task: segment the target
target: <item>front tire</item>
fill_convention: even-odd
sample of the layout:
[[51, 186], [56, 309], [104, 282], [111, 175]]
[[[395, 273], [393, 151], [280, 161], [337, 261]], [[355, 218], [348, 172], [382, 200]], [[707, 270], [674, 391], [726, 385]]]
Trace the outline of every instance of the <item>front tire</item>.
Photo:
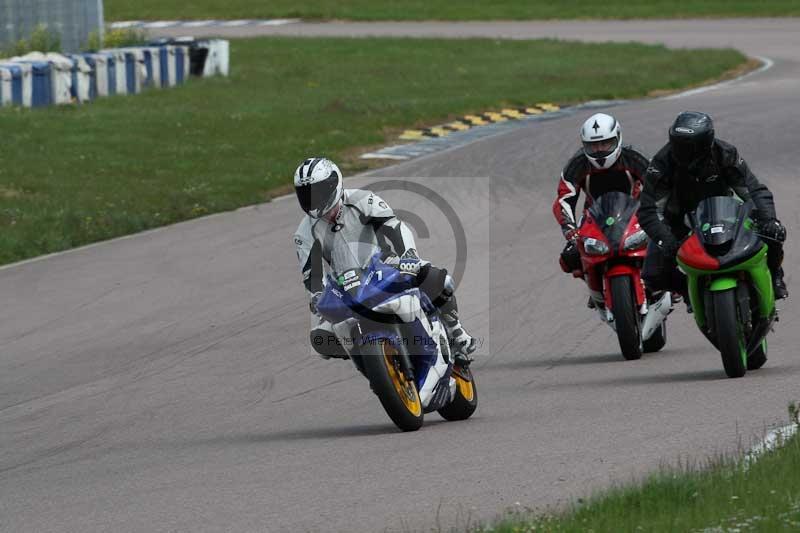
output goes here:
[[445, 420], [451, 421], [464, 420], [468, 418], [473, 414], [477, 407], [478, 397], [473, 375], [469, 369], [454, 368], [453, 375], [456, 381], [456, 387], [455, 398], [448, 404], [437, 411]]
[[416, 431], [422, 426], [424, 417], [421, 403], [415, 383], [406, 379], [401, 369], [397, 346], [388, 341], [367, 344], [360, 347], [364, 369], [373, 390], [378, 397], [385, 410], [397, 427], [403, 431]]
[[610, 285], [612, 298], [613, 312], [619, 343], [623, 357], [627, 360], [636, 360], [641, 358], [642, 352], [641, 334], [639, 316], [634, 293], [631, 283], [631, 278], [627, 276], [617, 276], [610, 279]]
[[713, 301], [717, 341], [726, 375], [731, 378], [736, 378], [744, 376], [746, 372], [746, 356], [741, 328], [739, 323], [736, 303], [735, 288], [713, 293]]
[[747, 363], [747, 370], [755, 370], [759, 369], [766, 363], [767, 359], [767, 342], [766, 337], [757, 348], [748, 356]]

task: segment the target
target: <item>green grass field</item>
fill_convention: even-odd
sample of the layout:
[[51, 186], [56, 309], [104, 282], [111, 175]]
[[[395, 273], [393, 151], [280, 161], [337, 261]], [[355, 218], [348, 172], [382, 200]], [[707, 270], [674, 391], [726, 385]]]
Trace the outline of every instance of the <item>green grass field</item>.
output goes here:
[[613, 489], [574, 506], [562, 514], [532, 516], [524, 511], [510, 511], [507, 518], [491, 528], [477, 530], [485, 533], [570, 532], [634, 532], [641, 531], [658, 533], [687, 532], [759, 532], [800, 531], [800, 435], [795, 434], [776, 450], [767, 453], [750, 465], [741, 461], [719, 460], [707, 468], [686, 468], [666, 469], [637, 485]]
[[705, 81], [741, 64], [746, 58], [733, 50], [673, 51], [661, 47], [632, 44], [583, 44], [549, 41], [435, 40], [379, 39], [266, 39], [232, 41], [233, 75], [229, 78], [194, 80], [181, 88], [100, 100], [88, 105], [33, 110], [4, 108], [0, 113], [3, 138], [0, 148], [0, 260], [5, 263], [266, 200], [269, 193], [289, 184], [296, 164], [309, 155], [326, 155], [340, 161], [355, 152], [354, 147], [381, 144], [402, 128], [441, 122], [451, 116], [509, 105], [640, 96], [657, 89], [675, 89]]
[[599, 18], [663, 18], [800, 16], [800, 2], [792, 0], [609, 0], [600, 3], [587, 0], [561, 0], [557, 2], [541, 0], [405, 0], [401, 2], [381, 0], [271, 0], [267, 2], [252, 0], [137, 0], [105, 0], [106, 15], [109, 20], [201, 19], [206, 18], [229, 19], [250, 18], [297, 17], [309, 19], [397, 20], [504, 20]]

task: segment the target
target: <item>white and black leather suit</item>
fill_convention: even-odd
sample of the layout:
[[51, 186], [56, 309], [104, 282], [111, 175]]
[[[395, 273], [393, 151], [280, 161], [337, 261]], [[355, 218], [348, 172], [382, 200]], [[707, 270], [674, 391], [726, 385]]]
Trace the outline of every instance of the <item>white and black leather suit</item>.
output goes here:
[[[382, 198], [368, 190], [344, 189], [341, 206], [334, 222], [330, 222], [324, 218], [313, 218], [307, 215], [302, 220], [294, 236], [294, 240], [305, 287], [311, 297], [323, 290], [325, 275], [330, 269], [332, 247], [336, 239], [344, 238], [347, 242], [375, 244], [387, 255], [393, 254], [403, 259], [418, 259], [413, 233], [408, 226], [396, 217], [392, 209]], [[447, 325], [448, 317], [458, 319], [452, 280], [445, 269], [435, 267], [423, 261], [417, 277], [417, 283], [435, 305], [441, 309]], [[330, 323], [315, 315], [310, 334], [311, 344], [320, 355], [327, 357], [347, 357], [342, 347], [337, 343]], [[325, 342], [318, 342], [321, 336]]]

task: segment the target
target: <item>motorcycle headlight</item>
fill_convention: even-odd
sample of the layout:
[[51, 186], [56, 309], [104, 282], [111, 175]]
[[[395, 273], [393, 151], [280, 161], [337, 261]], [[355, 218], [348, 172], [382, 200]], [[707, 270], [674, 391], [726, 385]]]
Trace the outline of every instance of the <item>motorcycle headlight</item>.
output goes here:
[[631, 235], [624, 240], [623, 246], [625, 250], [635, 250], [640, 249], [646, 247], [648, 240], [646, 233], [640, 229], [640, 230]]
[[592, 238], [586, 238], [583, 242], [585, 251], [589, 255], [604, 255], [608, 253], [609, 249], [606, 243], [602, 241]]

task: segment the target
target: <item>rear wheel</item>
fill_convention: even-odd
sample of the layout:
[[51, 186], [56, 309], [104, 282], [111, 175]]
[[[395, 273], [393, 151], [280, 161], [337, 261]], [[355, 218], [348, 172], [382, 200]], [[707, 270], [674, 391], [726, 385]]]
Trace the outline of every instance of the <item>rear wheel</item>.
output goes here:
[[473, 375], [468, 368], [455, 367], [453, 371], [453, 376], [456, 382], [455, 399], [437, 412], [447, 421], [465, 420], [473, 414], [477, 407], [478, 398]]
[[714, 312], [716, 331], [716, 336], [724, 368], [727, 376], [733, 378], [745, 376], [746, 370], [746, 355], [741, 327], [739, 323], [736, 304], [735, 289], [729, 289], [724, 291], [714, 292], [713, 297]]
[[423, 425], [423, 410], [417, 389], [413, 380], [408, 380], [404, 374], [400, 362], [400, 355], [396, 346], [389, 342], [371, 343], [360, 347], [364, 369], [373, 389], [390, 418], [402, 431], [416, 431]]
[[660, 351], [665, 346], [667, 338], [667, 331], [666, 320], [664, 320], [656, 331], [651, 336], [651, 337], [643, 342], [643, 351], [646, 353], [651, 353]]
[[631, 278], [627, 276], [612, 277], [610, 281], [614, 319], [618, 338], [622, 354], [626, 360], [633, 360], [640, 359], [642, 355], [642, 348], [639, 315], [631, 282]]

